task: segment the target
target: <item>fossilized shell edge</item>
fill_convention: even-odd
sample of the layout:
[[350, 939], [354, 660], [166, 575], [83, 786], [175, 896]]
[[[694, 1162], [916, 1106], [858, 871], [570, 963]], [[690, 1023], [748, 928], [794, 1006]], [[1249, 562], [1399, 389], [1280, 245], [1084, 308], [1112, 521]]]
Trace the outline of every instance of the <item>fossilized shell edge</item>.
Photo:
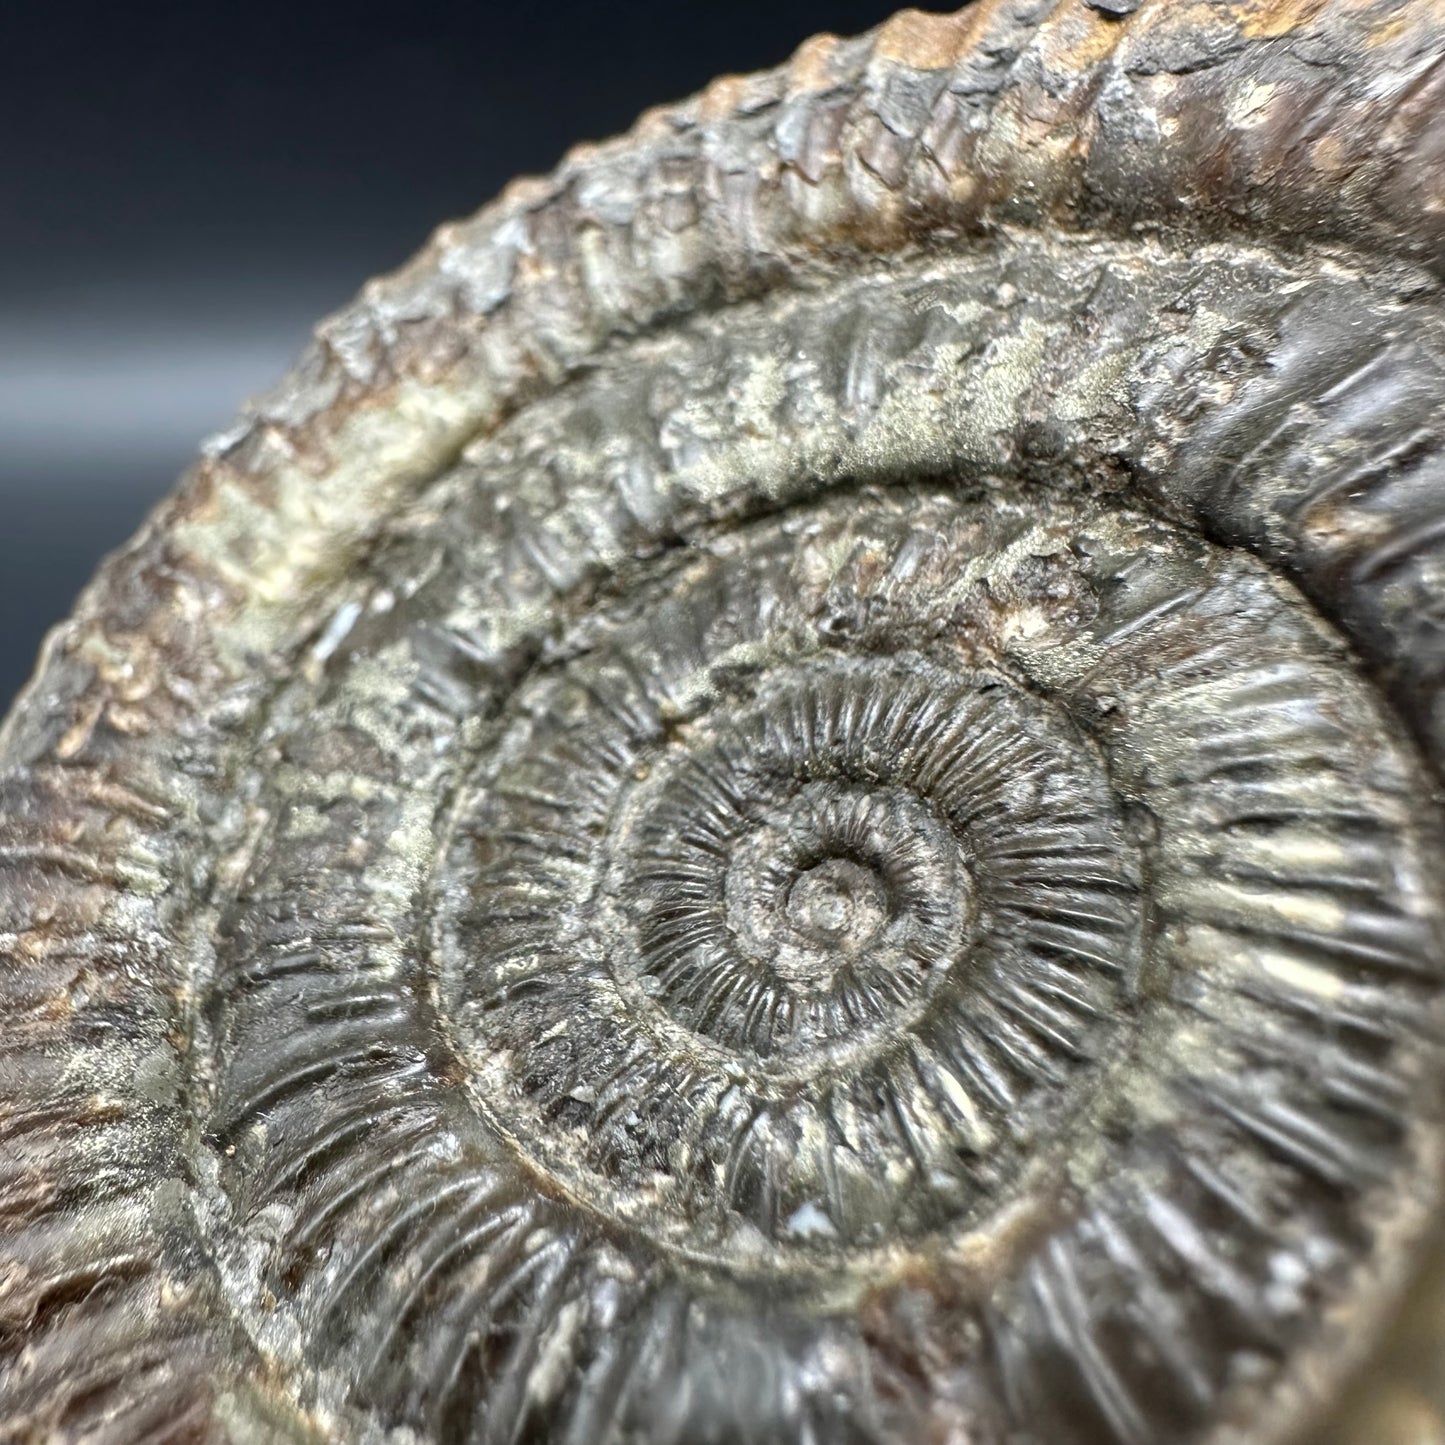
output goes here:
[[[210, 441], [171, 499], [80, 599], [70, 630], [115, 609], [114, 595], [163, 536], [176, 560], [227, 598], [207, 626], [224, 670], [232, 673], [304, 631], [310, 617], [296, 599], [340, 574], [376, 520], [480, 433], [585, 362], [591, 350], [680, 313], [769, 288], [835, 254], [972, 243], [1003, 226], [1132, 232], [1169, 226], [1178, 236], [1366, 246], [1439, 274], [1445, 266], [1445, 142], [1431, 118], [1445, 101], [1445, 8], [1436, 2], [1254, 0], [1229, 7], [1146, 3], [1122, 20], [1069, 0], [1040, 20], [1017, 19], [1017, 6], [984, 0], [949, 17], [907, 12], [857, 41], [805, 44], [790, 63], [648, 114], [630, 134], [570, 156], [549, 177], [517, 181], [470, 219], [443, 225], [415, 258], [318, 327], [315, 340], [286, 378]], [[651, 246], [649, 277], [622, 259], [623, 238]], [[1012, 55], [1001, 78], [981, 76], [983, 55]], [[77, 651], [64, 629], [46, 656]]]
[[[965, 11], [972, 51], [953, 48], [954, 28], [919, 18], [893, 22], [871, 40], [806, 49], [792, 65], [648, 117], [634, 134], [565, 164], [549, 181], [522, 183], [474, 219], [443, 230], [417, 260], [321, 328], [316, 344], [282, 385], [218, 440], [133, 545], [107, 566], [58, 634], [0, 738], [17, 826], [61, 833], [101, 804], [131, 819], [102, 886], [56, 877], [51, 895], [76, 923], [98, 917], [148, 959], [182, 901], [146, 856], [146, 839], [197, 821], [198, 795], [161, 789], [172, 732], [189, 733], [198, 758], [219, 754], [221, 733], [259, 694], [250, 682], [315, 626], [318, 599], [366, 545], [378, 518], [497, 420], [583, 365], [597, 347], [687, 310], [764, 290], [838, 252], [883, 252], [913, 244], [964, 244], [1000, 225], [1116, 229], [1165, 224], [1191, 235], [1366, 245], [1439, 274], [1442, 264], [1441, 134], [1432, 121], [1445, 97], [1439, 61], [1445, 17], [1439, 4], [1341, 4], [1147, 5], [1122, 24], [1068, 2], [1037, 27], [1013, 20], [1014, 7], [985, 2]], [[1006, 41], [1013, 26], [1016, 54], [1007, 82], [963, 119], [910, 109], [907, 94], [957, 98], [953, 86], [990, 38]], [[27, 884], [5, 881], [3, 906], [30, 968], [51, 956], [49, 902]], [[42, 768], [106, 771], [126, 802], [53, 793]], [[650, 249], [644, 275], [616, 255], [642, 236]], [[67, 1046], [66, 1021], [58, 1017], [34, 1050]]]

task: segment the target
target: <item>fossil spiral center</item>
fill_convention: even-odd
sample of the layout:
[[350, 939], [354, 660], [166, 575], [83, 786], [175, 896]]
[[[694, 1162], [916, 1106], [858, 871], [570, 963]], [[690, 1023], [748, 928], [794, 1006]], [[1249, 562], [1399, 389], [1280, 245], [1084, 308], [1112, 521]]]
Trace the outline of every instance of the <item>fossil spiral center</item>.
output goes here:
[[[875, 872], [844, 857], [824, 860], [797, 877], [788, 893], [787, 915], [794, 929], [806, 940], [825, 947], [831, 945], [845, 951], [855, 951], [867, 945], [876, 936], [886, 917], [886, 896]], [[787, 965], [780, 960], [778, 967], [781, 973]]]
[[[926, 497], [834, 500], [740, 529], [702, 555], [665, 562], [625, 600], [596, 606], [511, 690], [454, 809], [436, 920], [438, 999], [480, 1114], [557, 1189], [677, 1254], [728, 1272], [833, 1277], [846, 1259], [862, 1278], [896, 1244], [983, 1226], [1040, 1169], [1093, 1170], [1079, 1143], [1099, 1119], [1148, 1134], [1161, 1097], [1147, 1082], [1164, 993], [1192, 990], [1203, 1013], [1238, 1009], [1206, 998], [1199, 956], [1275, 960], [1285, 926], [1334, 918], [1311, 902], [1315, 863], [1330, 839], [1281, 837], [1275, 819], [1381, 811], [1371, 781], [1340, 772], [1316, 734], [1343, 698], [1334, 661], [1253, 565], [1153, 520], [1088, 507]], [[1232, 643], [1200, 660], [1198, 636], [1205, 625]], [[1318, 941], [1287, 977], [1318, 979]], [[1119, 1081], [1126, 1063], [1146, 1081], [1130, 1096]], [[1248, 1094], [1219, 1106], [1249, 1113]]]
[[912, 779], [892, 773], [884, 757], [853, 756], [838, 736], [777, 735], [779, 708], [801, 720], [864, 707], [874, 670], [834, 666], [773, 669], [766, 694], [740, 707], [721, 704], [683, 748], [662, 748], [645, 780], [625, 794], [614, 820], [611, 866], [591, 906], [597, 921], [590, 935], [614, 940], [601, 964], [632, 1003], [634, 1013], [679, 1045], [721, 1049], [744, 1068], [776, 1074], [816, 1072], [844, 1052], [855, 1058], [886, 1046], [894, 1033], [926, 1003], [933, 969], [966, 952], [971, 913], [964, 843]]
[[[506, 424], [378, 537], [368, 576], [266, 714], [239, 800], [217, 813], [215, 960], [181, 939], [212, 983], [195, 1014], [201, 1123], [195, 1210], [244, 1325], [277, 1362], [301, 1355], [385, 1402], [465, 1396], [437, 1411], [435, 1439], [695, 1440], [1012, 1439], [1093, 1445], [1200, 1439], [1217, 1390], [1259, 1384], [1377, 1276], [1376, 1222], [1439, 1177], [1430, 1100], [1438, 1095], [1441, 875], [1433, 784], [1361, 656], [1270, 565], [1216, 539], [1251, 534], [1255, 470], [1277, 468], [1314, 421], [1298, 376], [1321, 360], [1310, 346], [1266, 377], [1283, 343], [1266, 327], [1235, 338], [1208, 307], [1189, 323], [1202, 261], [1099, 240], [951, 278], [947, 270], [805, 291], [748, 320], [740, 307], [612, 356]], [[1394, 625], [1430, 628], [1430, 608], [1398, 581], [1399, 539], [1425, 538], [1413, 471], [1390, 464], [1383, 510], [1356, 531]], [[1276, 519], [1312, 568], [1375, 446], [1402, 434], [1386, 423], [1361, 452], [1338, 430], [1274, 499], [1327, 483], [1328, 510]], [[1315, 420], [1372, 429], [1402, 399], [1374, 358]], [[1179, 455], [1178, 504], [1157, 515], [1128, 485], [1160, 462]], [[1252, 261], [1227, 283], [1296, 312], [1298, 293]], [[1006, 389], [1020, 423], [996, 448], [979, 386]], [[1268, 401], [1245, 429], [1211, 430], [1239, 386]], [[1189, 525], [1200, 466], [1222, 469], [1208, 529]], [[885, 1413], [919, 1389], [920, 1369], [945, 1409], [925, 1419]], [[1149, 425], [1120, 453], [1117, 416], [1132, 406]], [[148, 953], [72, 986], [102, 992]], [[90, 1279], [88, 1256], [66, 1274], [59, 1309]], [[1116, 354], [1138, 318], [1160, 344]], [[1078, 408], [1106, 405], [1083, 453]], [[175, 831], [209, 816], [188, 795]], [[1190, 382], [1190, 335], [1210, 356]], [[998, 350], [978, 320], [1003, 311]], [[108, 747], [124, 713], [93, 723]]]
[[[899, 512], [826, 507], [740, 534], [737, 552], [668, 570], [616, 612], [599, 609], [511, 694], [496, 737], [459, 803], [439, 921], [441, 1003], [474, 1079], [478, 1107], [561, 1187], [689, 1252], [737, 1260], [861, 1248], [939, 1228], [981, 1209], [1085, 1104], [1134, 1026], [1129, 995], [1142, 964], [1141, 862], [1101, 751], [1066, 710], [1010, 672], [986, 630], [947, 625], [952, 570], [915, 580], [928, 523]], [[873, 610], [877, 634], [869, 638], [814, 581], [820, 557], [852, 549], [865, 566], [909, 579]], [[1047, 567], [1027, 570], [1034, 617], [1072, 607]], [[975, 512], [940, 503], [939, 521], [973, 528]], [[988, 549], [988, 537], [947, 543]], [[840, 599], [862, 590], [843, 577]]]

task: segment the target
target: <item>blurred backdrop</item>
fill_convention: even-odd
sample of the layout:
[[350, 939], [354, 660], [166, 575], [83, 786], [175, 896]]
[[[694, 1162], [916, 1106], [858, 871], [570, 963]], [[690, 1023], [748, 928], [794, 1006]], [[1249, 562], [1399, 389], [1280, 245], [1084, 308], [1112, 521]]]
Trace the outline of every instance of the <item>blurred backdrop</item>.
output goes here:
[[474, 211], [515, 174], [550, 169], [572, 142], [615, 134], [647, 106], [691, 93], [719, 73], [771, 66], [820, 28], [851, 34], [882, 21], [896, 6], [886, 0], [438, 0], [236, 0], [0, 0], [0, 711], [26, 677], [46, 628], [66, 612], [103, 553], [124, 542], [190, 459], [202, 435], [226, 425], [243, 398], [279, 377], [319, 317], [345, 303], [367, 277], [403, 262], [440, 220]]

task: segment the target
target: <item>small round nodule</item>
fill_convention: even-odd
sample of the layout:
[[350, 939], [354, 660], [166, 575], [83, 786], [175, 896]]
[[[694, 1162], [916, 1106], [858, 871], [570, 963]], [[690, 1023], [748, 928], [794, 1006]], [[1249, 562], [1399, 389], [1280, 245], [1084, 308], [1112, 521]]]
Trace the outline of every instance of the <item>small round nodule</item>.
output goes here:
[[809, 942], [851, 953], [866, 948], [886, 922], [888, 914], [887, 895], [881, 879], [874, 870], [846, 858], [829, 858], [799, 874], [788, 893], [787, 914], [793, 928]]

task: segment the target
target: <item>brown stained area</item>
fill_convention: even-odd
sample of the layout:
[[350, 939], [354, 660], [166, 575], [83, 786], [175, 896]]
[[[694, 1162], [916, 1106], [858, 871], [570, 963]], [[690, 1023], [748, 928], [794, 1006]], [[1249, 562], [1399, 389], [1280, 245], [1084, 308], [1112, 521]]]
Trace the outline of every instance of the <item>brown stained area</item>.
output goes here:
[[1062, 78], [1074, 78], [1101, 65], [1113, 55], [1127, 32], [1117, 19], [1090, 8], [1067, 9], [1056, 24], [1042, 32], [1038, 54], [1047, 69]]
[[876, 33], [875, 54], [877, 60], [899, 62], [919, 69], [938, 70], [954, 65], [972, 48], [1001, 7], [997, 0], [984, 0], [981, 4], [967, 6], [952, 15], [912, 9], [900, 11], [882, 25]]
[[1319, 18], [1331, 0], [1246, 0], [1241, 7], [1242, 33], [1249, 39], [1269, 39], [1285, 36], [1308, 25]]
[[697, 109], [699, 118], [705, 122], [722, 119], [739, 109], [748, 97], [753, 82], [752, 77], [740, 74], [733, 74], [716, 78], [698, 98]]
[[787, 66], [788, 93], [791, 98], [829, 89], [835, 82], [834, 59], [840, 43], [839, 37], [831, 34], [820, 34], [812, 37], [801, 45]]
[[[1432, 16], [1438, 16], [1441, 9], [1440, 0], [1406, 0], [1394, 12], [1388, 11], [1378, 17], [1366, 43], [1372, 48], [1389, 45], [1406, 38], [1412, 27], [1428, 22]], [[1355, 5], [1364, 5], [1366, 0], [1354, 0]]]

